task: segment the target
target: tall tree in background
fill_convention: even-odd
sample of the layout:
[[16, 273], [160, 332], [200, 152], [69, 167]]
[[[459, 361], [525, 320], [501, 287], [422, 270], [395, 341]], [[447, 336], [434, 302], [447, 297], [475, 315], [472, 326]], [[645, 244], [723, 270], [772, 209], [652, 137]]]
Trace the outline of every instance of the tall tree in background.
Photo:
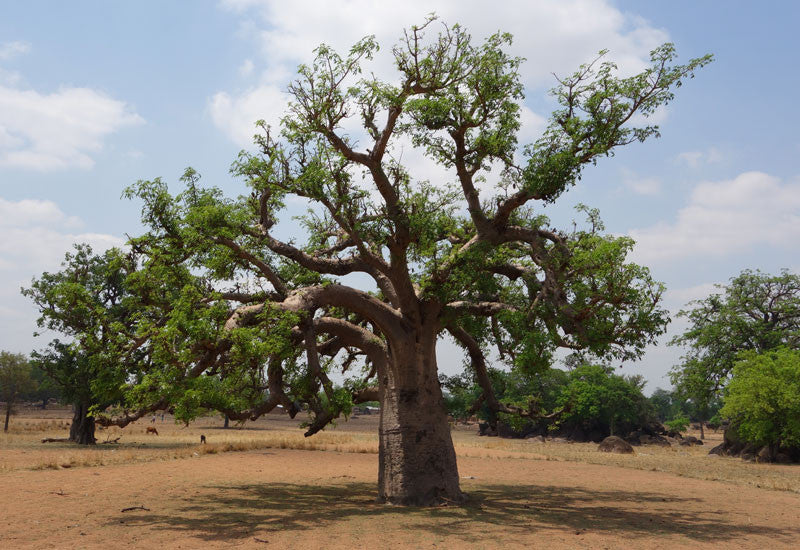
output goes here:
[[[583, 169], [619, 147], [657, 135], [657, 126], [632, 127], [635, 114], [648, 115], [673, 98], [672, 89], [710, 60], [709, 56], [674, 66], [674, 48], [667, 44], [651, 52], [652, 67], [629, 78], [616, 77], [614, 64], [599, 59], [560, 81], [553, 94], [559, 106], [540, 140], [520, 148], [517, 140], [522, 92], [518, 70], [522, 60], [505, 53], [512, 37], [499, 33], [476, 45], [462, 27], [442, 25], [439, 35], [428, 36], [432, 22], [411, 29], [393, 50], [398, 75], [390, 82], [362, 75], [362, 66], [379, 48], [372, 37], [358, 42], [345, 57], [322, 45], [289, 88], [292, 103], [278, 133], [262, 124], [255, 154], [242, 153], [232, 170], [250, 186], [249, 195], [228, 200], [218, 188], [201, 188], [194, 170], [184, 174], [185, 191], [173, 197], [162, 180], [138, 182], [126, 193], [143, 201], [143, 221], [151, 229], [130, 244], [144, 259], [137, 277], [158, 283], [162, 274], [181, 269], [197, 277], [175, 291], [170, 307], [151, 307], [143, 300], [134, 342], [151, 359], [128, 396], [126, 412], [105, 422], [121, 425], [169, 402], [189, 414], [230, 381], [262, 391], [260, 401], [246, 400], [217, 407], [233, 419], [255, 418], [281, 404], [295, 411], [300, 404], [311, 413], [306, 435], [314, 434], [360, 401], [380, 399], [379, 496], [386, 502], [426, 505], [463, 499], [437, 370], [435, 342], [447, 332], [468, 354], [486, 406], [497, 412], [536, 416], [537, 411], [504, 405], [495, 397], [487, 372], [486, 351], [497, 348], [507, 366], [531, 371], [548, 366], [557, 347], [588, 351], [598, 357], [635, 358], [663, 330], [668, 317], [658, 303], [664, 288], [644, 268], [624, 261], [633, 241], [604, 235], [596, 212], [586, 209], [588, 227], [567, 232], [557, 230], [533, 207], [553, 202], [579, 179]], [[451, 175], [439, 181], [426, 181], [402, 162], [404, 148], [417, 148]], [[288, 202], [300, 200], [312, 207], [301, 220], [305, 231], [281, 229], [278, 216]], [[335, 388], [328, 375], [336, 369], [348, 377], [343, 388]], [[497, 184], [482, 194], [478, 189], [488, 176]], [[369, 279], [373, 291], [351, 285]], [[280, 231], [295, 237], [281, 241]]]
[[10, 418], [15, 402], [17, 402], [21, 396], [34, 390], [36, 386], [34, 381], [31, 376], [31, 366], [27, 358], [21, 354], [16, 354], [4, 351], [0, 351], [0, 399], [5, 402], [5, 413], [4, 432], [8, 431]]
[[680, 365], [675, 366], [671, 372], [672, 381], [676, 389], [694, 401], [700, 414], [707, 410], [711, 401], [718, 397], [730, 378], [733, 367], [742, 351], [761, 353], [784, 346], [796, 349], [800, 344], [800, 277], [785, 270], [778, 275], [771, 275], [756, 271], [745, 270], [727, 285], [719, 285], [721, 292], [689, 304], [690, 308], [678, 313], [689, 321], [689, 328], [681, 335], [674, 337], [670, 344], [685, 346], [687, 350]]
[[59, 333], [70, 339], [69, 343], [54, 339], [44, 351], [32, 353], [34, 365], [43, 370], [60, 389], [63, 398], [74, 405], [74, 415], [70, 430], [70, 440], [80, 444], [95, 444], [95, 420], [90, 408], [99, 405], [107, 406], [122, 401], [121, 389], [129, 374], [121, 365], [132, 365], [131, 354], [121, 355], [118, 350], [130, 349], [133, 321], [124, 284], [136, 264], [132, 257], [114, 248], [96, 256], [88, 245], [77, 245], [74, 252], [66, 255], [61, 272], [45, 273], [22, 292], [33, 300], [39, 310], [38, 327]]
[[46, 371], [39, 366], [32, 359], [31, 364], [32, 370], [31, 375], [36, 384], [36, 389], [28, 394], [30, 401], [40, 401], [42, 409], [46, 409], [48, 402], [52, 399], [57, 400], [61, 400], [62, 394], [60, 387], [56, 382], [52, 380]]

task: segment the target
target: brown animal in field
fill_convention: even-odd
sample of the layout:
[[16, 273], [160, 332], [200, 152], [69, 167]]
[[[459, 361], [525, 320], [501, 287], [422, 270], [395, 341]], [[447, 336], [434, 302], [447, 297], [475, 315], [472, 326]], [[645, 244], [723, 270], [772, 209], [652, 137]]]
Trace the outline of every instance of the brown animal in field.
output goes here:
[[146, 434], [148, 434], [152, 433], [156, 435], [159, 435], [157, 429], [154, 427], [151, 426], [146, 428]]
[[202, 435], [200, 436], [201, 444], [205, 444], [206, 442], [206, 436], [204, 435]]

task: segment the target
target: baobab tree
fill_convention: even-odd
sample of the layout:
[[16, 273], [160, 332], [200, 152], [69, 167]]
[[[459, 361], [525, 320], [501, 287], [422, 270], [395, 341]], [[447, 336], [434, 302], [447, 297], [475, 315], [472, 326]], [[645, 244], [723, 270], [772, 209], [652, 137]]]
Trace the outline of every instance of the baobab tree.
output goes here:
[[[122, 425], [168, 403], [188, 413], [211, 405], [234, 419], [255, 418], [281, 404], [293, 412], [302, 407], [310, 412], [306, 435], [313, 435], [358, 402], [375, 399], [381, 401], [378, 496], [385, 502], [422, 505], [462, 501], [456, 460], [438, 378], [436, 344], [447, 333], [466, 350], [486, 404], [491, 410], [534, 417], [545, 411], [502, 404], [494, 395], [487, 372], [487, 354], [494, 348], [512, 368], [533, 370], [550, 363], [555, 349], [585, 350], [598, 357], [635, 358], [663, 330], [668, 317], [659, 303], [663, 290], [645, 268], [624, 261], [633, 244], [629, 238], [604, 235], [596, 212], [585, 208], [587, 227], [558, 231], [535, 208], [554, 201], [580, 178], [583, 169], [620, 147], [658, 135], [658, 127], [632, 125], [673, 99], [673, 89], [711, 59], [707, 56], [677, 66], [672, 44], [653, 50], [649, 69], [623, 79], [603, 56], [558, 81], [553, 94], [559, 105], [540, 139], [522, 147], [517, 140], [523, 91], [519, 71], [522, 60], [507, 53], [511, 35], [498, 33], [477, 45], [461, 26], [445, 26], [433, 37], [431, 20], [406, 32], [393, 52], [398, 78], [384, 82], [362, 71], [379, 47], [373, 38], [364, 38], [344, 56], [323, 45], [287, 89], [292, 100], [278, 130], [261, 122], [254, 153], [242, 152], [231, 171], [245, 180], [250, 192], [236, 199], [226, 199], [218, 188], [202, 188], [194, 170], [186, 170], [184, 191], [172, 196], [161, 179], [137, 182], [126, 193], [141, 200], [147, 233], [130, 241], [131, 249], [144, 259], [138, 281], [151, 281], [148, 293], [155, 294], [161, 274], [182, 270], [187, 280], [171, 305], [143, 315], [134, 346], [152, 355], [152, 366], [133, 388], [127, 410], [102, 421]], [[401, 161], [403, 148], [416, 148], [451, 175], [440, 181], [424, 181]], [[230, 383], [258, 389], [236, 407], [221, 400], [220, 389]], [[312, 206], [289, 233], [279, 217], [291, 200]], [[337, 388], [329, 376], [338, 369], [348, 379]]]

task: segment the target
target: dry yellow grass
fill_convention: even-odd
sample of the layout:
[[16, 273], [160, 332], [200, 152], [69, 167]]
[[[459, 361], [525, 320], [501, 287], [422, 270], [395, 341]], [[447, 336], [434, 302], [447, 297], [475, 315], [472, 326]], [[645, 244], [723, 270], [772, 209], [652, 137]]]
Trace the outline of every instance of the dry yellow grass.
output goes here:
[[599, 452], [595, 443], [558, 443], [554, 442], [536, 443], [531, 440], [514, 440], [491, 438], [476, 438], [473, 434], [460, 432], [455, 435], [456, 447], [459, 456], [481, 456], [481, 452], [491, 451], [505, 458], [541, 458], [548, 460], [579, 462], [669, 473], [684, 477], [728, 482], [743, 485], [800, 493], [800, 465], [757, 464], [746, 462], [736, 458], [720, 457], [708, 454], [709, 449], [721, 441], [721, 434], [709, 435], [706, 445], [693, 447], [675, 446], [668, 447], [652, 446], [636, 447], [633, 455], [624, 455]]
[[[15, 418], [9, 433], [0, 435], [0, 471], [55, 469], [195, 458], [202, 455], [270, 448], [331, 451], [350, 453], [378, 453], [377, 418], [362, 417], [310, 438], [304, 437], [296, 422], [285, 416], [271, 415], [254, 423], [249, 423], [242, 429], [221, 430], [219, 419], [202, 419], [187, 427], [167, 421], [157, 422], [158, 436], [144, 434], [149, 421], [141, 421], [124, 429], [114, 428], [98, 431], [98, 445], [90, 448], [80, 447], [67, 443], [40, 443], [43, 437], [66, 437], [69, 423], [65, 418]], [[709, 435], [709, 445], [698, 447], [638, 447], [634, 455], [621, 455], [598, 452], [595, 444], [562, 443], [477, 437], [475, 427], [457, 426], [453, 433], [456, 450], [459, 457], [579, 462], [670, 473], [690, 478], [723, 481], [738, 484], [800, 493], [800, 467], [788, 465], [754, 464], [735, 459], [709, 456], [707, 450], [721, 439], [721, 434]], [[200, 434], [206, 434], [208, 444], [199, 445]], [[118, 444], [102, 444], [119, 437]]]

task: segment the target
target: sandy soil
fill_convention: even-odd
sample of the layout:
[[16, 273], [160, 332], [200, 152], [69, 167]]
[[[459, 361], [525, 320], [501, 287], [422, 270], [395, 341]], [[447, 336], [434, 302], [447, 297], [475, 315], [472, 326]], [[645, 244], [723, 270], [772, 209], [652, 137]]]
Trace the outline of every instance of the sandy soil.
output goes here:
[[[0, 520], [0, 548], [254, 548], [277, 547], [324, 548], [600, 548], [797, 548], [800, 544], [800, 495], [680, 477], [661, 473], [579, 463], [514, 459], [458, 458], [462, 485], [472, 498], [467, 506], [418, 510], [390, 507], [374, 503], [378, 456], [369, 454], [273, 449], [158, 462], [40, 471], [17, 471], [0, 474], [4, 495]], [[122, 512], [137, 505], [147, 508]]]

